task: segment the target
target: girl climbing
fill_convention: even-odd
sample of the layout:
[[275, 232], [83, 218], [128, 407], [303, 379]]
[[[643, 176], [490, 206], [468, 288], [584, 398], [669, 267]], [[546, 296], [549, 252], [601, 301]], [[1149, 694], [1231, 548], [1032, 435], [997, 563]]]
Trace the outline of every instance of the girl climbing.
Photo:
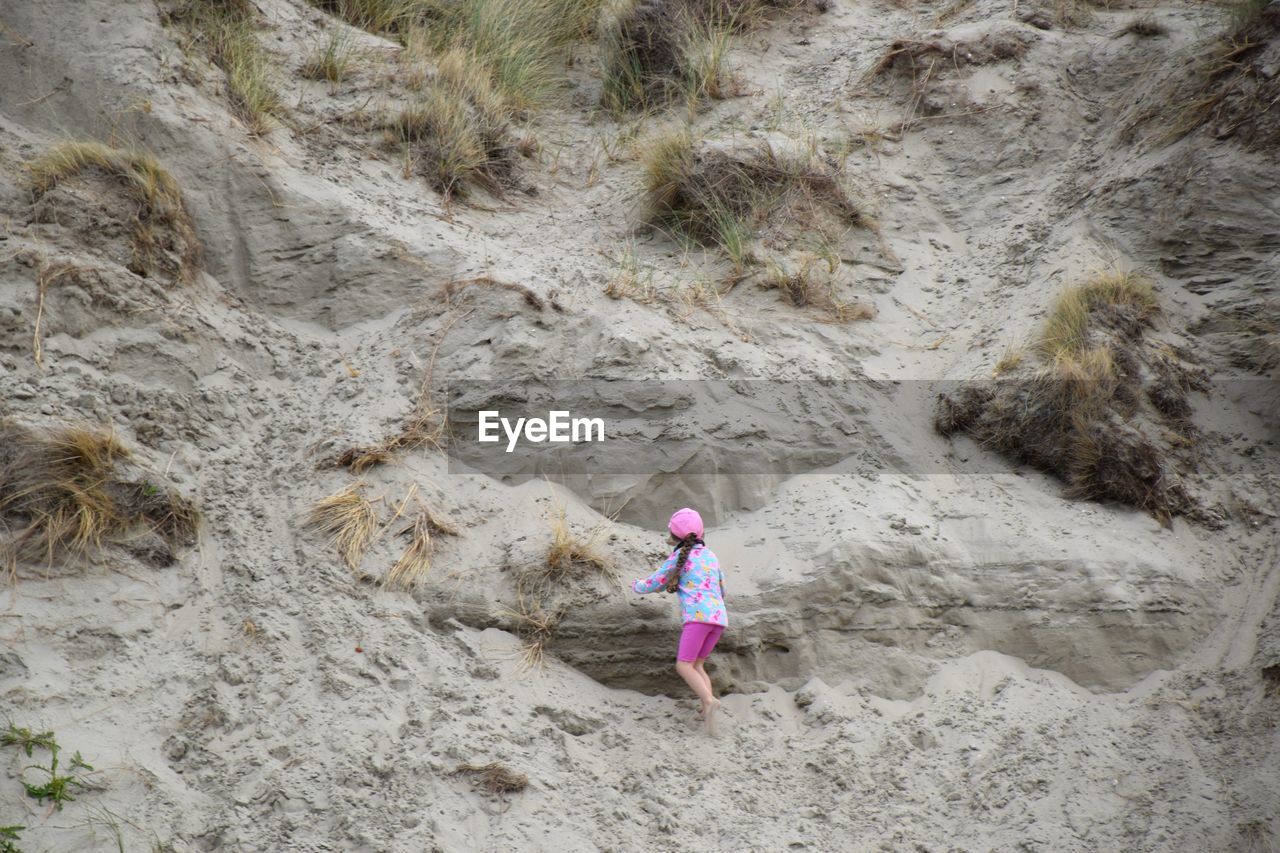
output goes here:
[[676, 670], [701, 700], [700, 712], [708, 720], [721, 703], [715, 697], [710, 679], [704, 668], [704, 663], [727, 625], [722, 577], [717, 557], [703, 542], [704, 526], [700, 516], [694, 509], [682, 508], [671, 517], [668, 527], [671, 543], [677, 547], [658, 569], [646, 579], [632, 581], [632, 590], [643, 595], [664, 589], [678, 594], [682, 610], [683, 626], [678, 648]]

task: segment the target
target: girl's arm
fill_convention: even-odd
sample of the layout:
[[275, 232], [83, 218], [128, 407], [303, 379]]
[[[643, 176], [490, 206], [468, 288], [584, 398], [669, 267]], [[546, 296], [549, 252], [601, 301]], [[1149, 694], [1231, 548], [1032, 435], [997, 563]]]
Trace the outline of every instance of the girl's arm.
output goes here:
[[631, 586], [634, 591], [641, 594], [653, 593], [665, 588], [668, 579], [668, 573], [674, 569], [674, 565], [677, 554], [673, 553], [655, 572], [646, 578], [633, 581]]

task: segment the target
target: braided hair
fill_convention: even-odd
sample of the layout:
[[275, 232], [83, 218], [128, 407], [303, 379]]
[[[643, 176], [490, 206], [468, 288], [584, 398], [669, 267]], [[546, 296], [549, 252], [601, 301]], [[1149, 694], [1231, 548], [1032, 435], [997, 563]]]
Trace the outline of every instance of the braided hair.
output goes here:
[[673, 594], [678, 589], [682, 576], [684, 567], [687, 562], [690, 553], [695, 546], [704, 544], [703, 540], [695, 533], [691, 533], [680, 541], [677, 552], [677, 558], [673, 569], [666, 584], [665, 591]]

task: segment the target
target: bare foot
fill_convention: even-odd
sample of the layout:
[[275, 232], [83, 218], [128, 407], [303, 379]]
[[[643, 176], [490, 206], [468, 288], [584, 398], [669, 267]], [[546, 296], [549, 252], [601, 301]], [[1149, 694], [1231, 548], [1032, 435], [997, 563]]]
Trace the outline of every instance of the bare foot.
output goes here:
[[705, 727], [708, 734], [714, 736], [717, 734], [717, 716], [716, 712], [720, 710], [721, 706], [721, 702], [717, 699], [713, 699], [712, 703], [708, 706], [703, 706], [702, 713]]

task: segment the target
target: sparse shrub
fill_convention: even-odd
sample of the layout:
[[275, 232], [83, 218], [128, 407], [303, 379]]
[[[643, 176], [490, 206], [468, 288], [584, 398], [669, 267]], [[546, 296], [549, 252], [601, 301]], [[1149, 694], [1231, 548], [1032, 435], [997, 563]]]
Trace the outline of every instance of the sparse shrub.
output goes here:
[[[1159, 310], [1150, 280], [1131, 272], [1100, 273], [1084, 284], [1067, 290], [1055, 301], [1035, 350], [1040, 363], [1007, 365], [1008, 378], [988, 383], [971, 383], [939, 398], [934, 425], [944, 436], [963, 431], [985, 446], [1063, 478], [1072, 497], [1122, 502], [1146, 510], [1166, 524], [1173, 515], [1196, 515], [1196, 504], [1169, 466], [1176, 451], [1195, 442], [1186, 393], [1204, 388], [1207, 376], [1183, 365], [1169, 350], [1147, 344], [1143, 333]], [[1148, 436], [1139, 419], [1145, 398], [1156, 414], [1176, 429], [1161, 446]]]
[[170, 489], [160, 487], [148, 480], [126, 480], [119, 471], [130, 456], [126, 448], [109, 432], [72, 427], [39, 433], [6, 421], [0, 424], [0, 515], [10, 522], [11, 535], [2, 544], [14, 572], [18, 560], [43, 560], [50, 565], [61, 556], [83, 557], [109, 544], [128, 544], [137, 549], [139, 531], [156, 536], [159, 542], [142, 552], [159, 564], [173, 561], [172, 548], [192, 543], [199, 517], [191, 503]]
[[273, 129], [277, 120], [285, 116], [285, 108], [275, 87], [275, 69], [257, 38], [257, 10], [249, 0], [187, 0], [167, 16], [169, 21], [184, 27], [213, 63], [226, 74], [228, 95], [233, 109], [253, 135], [265, 135]]
[[[192, 280], [201, 265], [202, 248], [187, 210], [177, 181], [152, 154], [136, 149], [116, 149], [96, 141], [61, 142], [27, 164], [33, 179], [33, 190], [38, 199], [57, 185], [93, 170], [120, 184], [137, 206], [133, 219], [134, 241], [130, 269], [143, 274], [158, 268], [165, 269], [181, 279]], [[166, 260], [170, 254], [177, 259], [171, 263]]]

